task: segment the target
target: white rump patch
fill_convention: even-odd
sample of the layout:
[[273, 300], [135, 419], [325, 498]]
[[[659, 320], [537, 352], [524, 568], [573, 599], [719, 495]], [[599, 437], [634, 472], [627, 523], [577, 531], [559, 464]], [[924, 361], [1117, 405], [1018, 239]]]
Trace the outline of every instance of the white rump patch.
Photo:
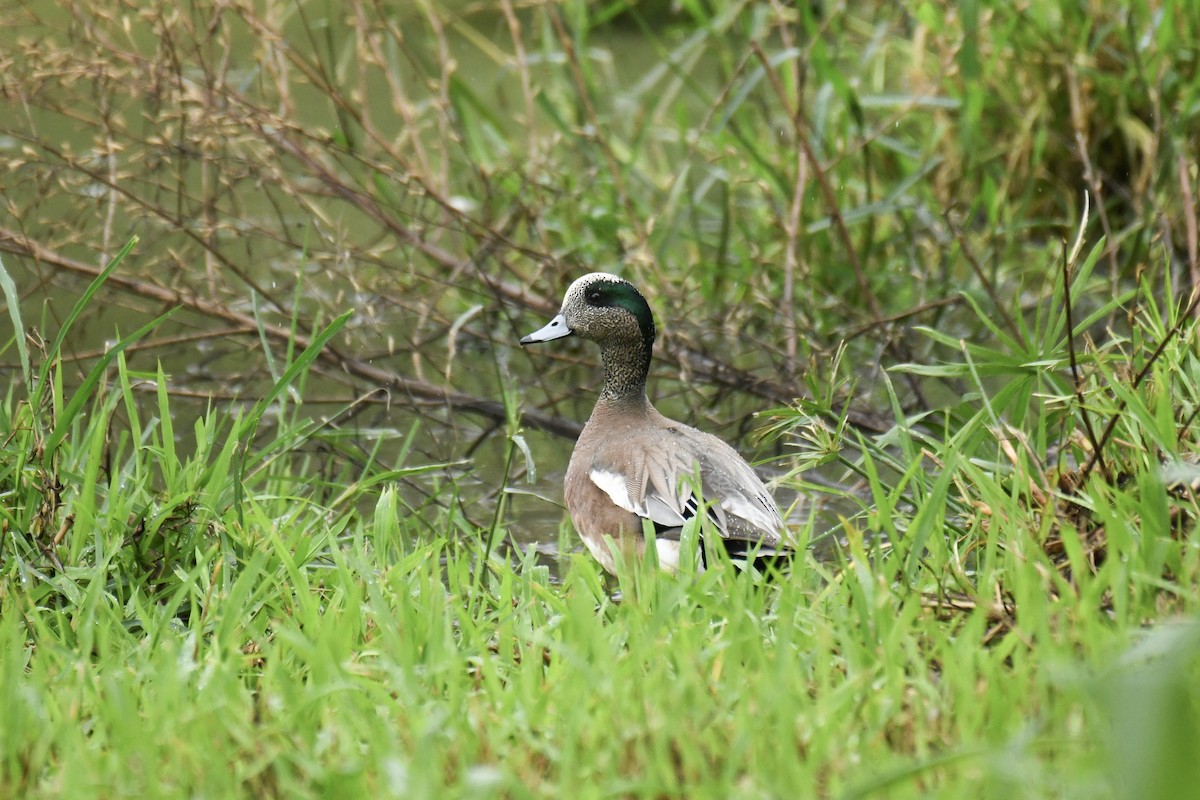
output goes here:
[[656, 550], [660, 567], [673, 572], [677, 572], [680, 566], [681, 546], [681, 542], [673, 540], [655, 539]]

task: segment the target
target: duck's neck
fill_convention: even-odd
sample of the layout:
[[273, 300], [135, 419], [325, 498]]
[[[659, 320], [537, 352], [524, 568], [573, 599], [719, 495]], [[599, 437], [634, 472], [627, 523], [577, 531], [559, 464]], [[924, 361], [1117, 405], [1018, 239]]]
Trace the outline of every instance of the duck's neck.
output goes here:
[[601, 356], [604, 369], [604, 382], [600, 395], [599, 402], [604, 404], [642, 406], [650, 405], [645, 392], [651, 357], [652, 341], [634, 344], [624, 343], [602, 347]]

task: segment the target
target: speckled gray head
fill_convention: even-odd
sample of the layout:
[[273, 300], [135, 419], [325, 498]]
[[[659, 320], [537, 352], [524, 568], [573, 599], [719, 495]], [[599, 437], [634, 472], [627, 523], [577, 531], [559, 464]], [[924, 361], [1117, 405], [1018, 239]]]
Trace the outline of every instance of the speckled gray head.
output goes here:
[[576, 279], [567, 290], [559, 313], [546, 326], [520, 339], [522, 345], [553, 340], [574, 334], [603, 344], [625, 338], [640, 338], [643, 344], [650, 346], [655, 338], [655, 329], [651, 311], [645, 299], [627, 280], [608, 273], [594, 272]]

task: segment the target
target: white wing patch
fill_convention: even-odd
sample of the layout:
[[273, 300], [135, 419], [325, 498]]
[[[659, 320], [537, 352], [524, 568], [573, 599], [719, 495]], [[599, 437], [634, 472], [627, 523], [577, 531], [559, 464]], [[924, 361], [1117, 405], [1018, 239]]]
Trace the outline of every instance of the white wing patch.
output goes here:
[[[641, 489], [631, 488], [629, 477], [616, 471], [594, 466], [588, 474], [593, 483], [599, 488], [619, 507], [665, 528], [681, 527], [699, 512], [699, 500], [686, 481], [681, 481], [672, 497], [660, 476], [649, 470], [640, 483]], [[714, 507], [709, 508], [709, 514], [724, 536], [728, 536], [728, 515], [739, 519], [768, 535], [777, 534], [783, 527], [783, 523], [769, 498], [763, 499], [750, 496], [739, 490], [725, 492]], [[752, 471], [746, 466], [751, 481], [758, 482]]]
[[666, 527], [675, 527], [683, 525], [686, 519], [678, 510], [671, 508], [669, 504], [657, 495], [650, 495], [637, 502], [631, 497], [627, 480], [622, 474], [609, 470], [594, 468], [589, 471], [589, 476], [595, 485], [605, 492], [616, 505], [639, 516]]
[[593, 468], [589, 472], [589, 476], [595, 485], [605, 492], [615, 504], [624, 509], [633, 513], [640, 513], [629, 495], [627, 483], [621, 474], [611, 471]]

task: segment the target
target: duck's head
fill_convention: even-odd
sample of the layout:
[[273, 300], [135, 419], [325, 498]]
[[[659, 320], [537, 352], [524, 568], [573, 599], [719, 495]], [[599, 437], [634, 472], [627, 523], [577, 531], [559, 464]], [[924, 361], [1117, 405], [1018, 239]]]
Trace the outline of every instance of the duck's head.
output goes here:
[[616, 345], [642, 346], [648, 352], [654, 341], [656, 333], [651, 311], [645, 299], [632, 284], [620, 277], [602, 272], [595, 272], [583, 276], [574, 281], [567, 290], [559, 313], [546, 326], [520, 339], [522, 345], [553, 340], [574, 334], [598, 343], [604, 348]]

